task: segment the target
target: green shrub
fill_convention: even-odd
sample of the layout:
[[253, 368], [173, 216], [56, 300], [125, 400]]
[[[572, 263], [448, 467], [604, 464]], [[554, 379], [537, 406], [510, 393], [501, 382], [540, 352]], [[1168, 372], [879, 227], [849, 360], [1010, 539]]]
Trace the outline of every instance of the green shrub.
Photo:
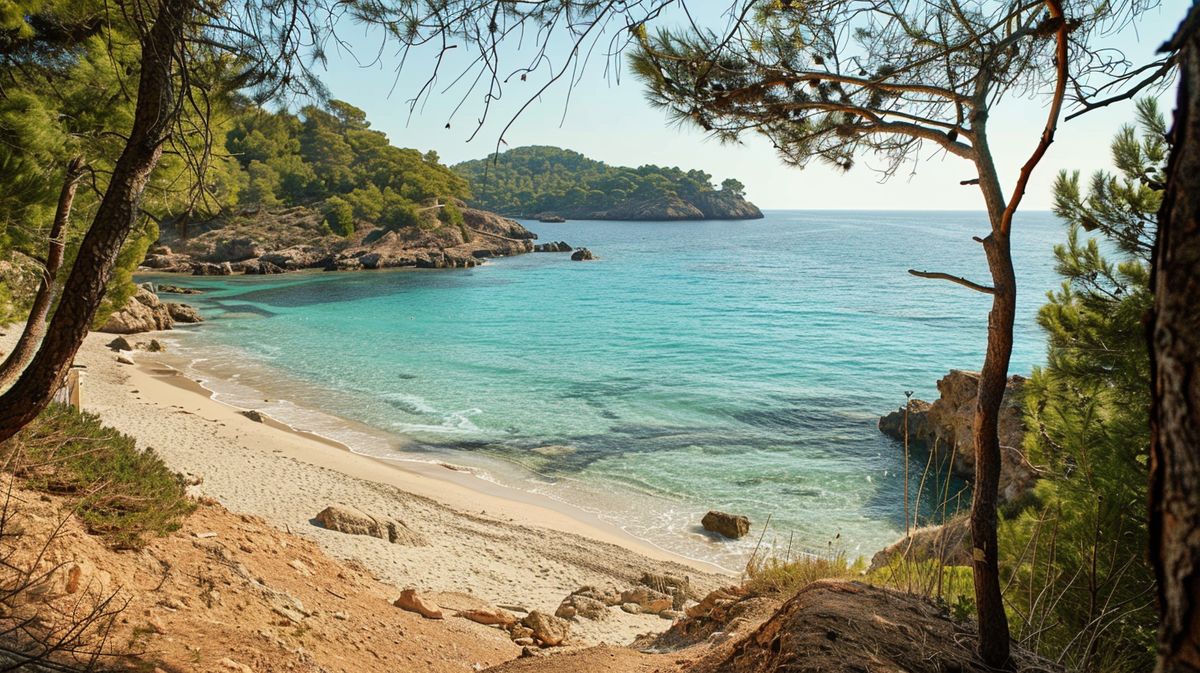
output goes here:
[[332, 232], [346, 238], [355, 232], [355, 215], [353, 206], [346, 200], [337, 196], [332, 196], [326, 200], [325, 226]]
[[141, 548], [149, 536], [166, 534], [178, 529], [182, 520], [195, 510], [180, 476], [170, 470], [151, 449], [139, 450], [132, 438], [102, 424], [97, 416], [60, 404], [52, 404], [36, 419], [11, 439], [0, 445], [0, 461], [28, 488], [64, 496], [90, 532], [102, 536], [115, 548]]

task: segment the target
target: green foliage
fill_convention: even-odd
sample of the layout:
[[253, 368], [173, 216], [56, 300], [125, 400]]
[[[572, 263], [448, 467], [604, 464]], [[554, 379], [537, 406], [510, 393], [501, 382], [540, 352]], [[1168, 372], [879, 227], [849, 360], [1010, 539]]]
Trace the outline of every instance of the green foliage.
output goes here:
[[443, 205], [438, 211], [438, 220], [445, 224], [461, 228], [464, 224], [464, 217], [460, 208], [455, 204], [451, 202]]
[[[493, 157], [456, 164], [453, 169], [469, 180], [475, 194], [475, 202], [479, 207], [511, 216], [528, 216], [547, 213], [578, 217], [615, 208], [630, 200], [647, 200], [670, 196], [689, 200], [700, 194], [716, 192], [711, 183], [712, 176], [700, 170], [684, 171], [678, 168], [647, 165], [636, 168], [610, 166], [573, 151], [547, 146], [530, 146], [513, 149]], [[726, 180], [736, 185], [739, 197], [745, 189], [739, 181]]]
[[326, 200], [325, 205], [326, 209], [325, 222], [330, 231], [342, 236], [348, 236], [354, 233], [355, 229], [354, 214], [354, 209], [350, 203], [341, 197], [333, 196]]
[[101, 424], [97, 417], [60, 404], [51, 404], [40, 416], [0, 447], [7, 468], [29, 488], [66, 496], [72, 508], [92, 533], [101, 535], [115, 548], [141, 548], [149, 536], [166, 534], [178, 529], [182, 520], [194, 510], [194, 504], [186, 497], [186, 489], [179, 476], [171, 471], [152, 450], [138, 450], [133, 439]]
[[725, 179], [721, 184], [721, 191], [740, 198], [744, 197], [745, 193], [745, 187], [743, 183], [733, 178]]
[[269, 206], [322, 203], [329, 229], [344, 236], [352, 233], [354, 219], [394, 228], [419, 224], [418, 203], [468, 197], [467, 181], [440, 163], [436, 153], [393, 147], [384, 133], [370, 129], [364, 111], [336, 99], [325, 107], [307, 106], [297, 115], [284, 111], [272, 113], [245, 103], [226, 136], [226, 150], [242, 164], [246, 186], [237, 198], [240, 204]]
[[[1096, 172], [1087, 195], [1081, 193], [1077, 173], [1060, 175], [1055, 188], [1056, 214], [1068, 224], [1067, 242], [1054, 248], [1063, 288], [1050, 294], [1038, 317], [1048, 339], [1047, 366], [1034, 370], [1027, 387], [1027, 454], [1045, 472], [1035, 491], [1035, 504], [1001, 526], [1002, 563], [1012, 587], [1008, 597], [1016, 637], [1028, 639], [1040, 651], [1057, 659], [1061, 655], [1072, 669], [1092, 671], [1136, 671], [1152, 669], [1155, 620], [1152, 573], [1145, 558], [1148, 536], [1145, 512], [1149, 434], [1149, 357], [1141, 321], [1151, 304], [1148, 259], [1161, 192], [1156, 188], [1166, 155], [1163, 120], [1151, 101], [1138, 104], [1140, 128], [1122, 127], [1111, 147], [1119, 175]], [[1101, 239], [1080, 239], [1084, 230], [1100, 233]]]

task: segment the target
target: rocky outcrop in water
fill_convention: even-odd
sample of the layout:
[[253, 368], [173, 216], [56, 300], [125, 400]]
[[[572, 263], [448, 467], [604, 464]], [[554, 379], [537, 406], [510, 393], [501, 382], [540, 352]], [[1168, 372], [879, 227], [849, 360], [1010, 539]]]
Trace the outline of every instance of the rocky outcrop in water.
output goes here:
[[[912, 447], [933, 452], [935, 464], [948, 465], [955, 476], [970, 480], [974, 478], [975, 460], [972, 432], [979, 381], [979, 373], [959, 370], [954, 370], [937, 382], [940, 398], [931, 404], [917, 399], [910, 403], [908, 419], [908, 437]], [[1000, 478], [999, 495], [1001, 501], [1012, 501], [1029, 491], [1036, 479], [1037, 472], [1025, 457], [1022, 446], [1025, 430], [1023, 418], [1023, 388], [1026, 378], [1015, 374], [1009, 379], [1001, 407], [999, 426], [1002, 466]], [[904, 441], [904, 406], [896, 411], [881, 417], [878, 426], [881, 432], [899, 441]]]
[[736, 515], [718, 511], [709, 511], [702, 519], [701, 524], [705, 530], [717, 533], [727, 538], [738, 539], [749, 533], [750, 527], [750, 521], [746, 516]]

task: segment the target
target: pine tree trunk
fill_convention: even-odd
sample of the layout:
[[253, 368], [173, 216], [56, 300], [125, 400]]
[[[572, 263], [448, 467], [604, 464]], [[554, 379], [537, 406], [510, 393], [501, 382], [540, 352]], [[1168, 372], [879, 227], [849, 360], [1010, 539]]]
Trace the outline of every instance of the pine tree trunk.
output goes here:
[[48, 250], [40, 284], [21, 335], [13, 349], [0, 366], [0, 392], [4, 391], [20, 374], [35, 354], [46, 330], [46, 319], [52, 303], [57, 282], [57, 276], [62, 264], [65, 250], [65, 235], [78, 182], [83, 170], [82, 158], [76, 158], [68, 166], [61, 191], [54, 220], [48, 238]]
[[161, 157], [162, 146], [179, 111], [174, 70], [183, 42], [184, 29], [193, 9], [193, 0], [162, 0], [154, 24], [143, 36], [140, 77], [133, 123], [124, 150], [114, 166], [110, 181], [90, 227], [82, 242], [75, 262], [63, 288], [62, 296], [38, 352], [14, 385], [0, 396], [0, 442], [10, 437], [39, 414], [50, 401], [87, 333], [104, 293], [120, 250], [136, 222], [141, 197], [151, 173]]
[[1155, 296], [1149, 327], [1151, 374], [1150, 557], [1156, 575], [1161, 619], [1158, 640], [1158, 672], [1163, 673], [1200, 672], [1200, 363], [1200, 127], [1200, 5], [1195, 5], [1173, 42], [1180, 50], [1180, 79], [1167, 181], [1153, 257], [1151, 286]]
[[970, 521], [973, 545], [973, 574], [979, 629], [979, 654], [986, 663], [995, 668], [1007, 667], [1010, 660], [1010, 634], [1000, 586], [997, 506], [1001, 459], [998, 431], [1000, 409], [1007, 382], [1008, 368], [1013, 345], [1013, 326], [1015, 318], [1016, 283], [1007, 234], [996, 230], [983, 241], [993, 281], [993, 304], [988, 319], [988, 340], [979, 385], [973, 427], [973, 440], [975, 452], [975, 477]]

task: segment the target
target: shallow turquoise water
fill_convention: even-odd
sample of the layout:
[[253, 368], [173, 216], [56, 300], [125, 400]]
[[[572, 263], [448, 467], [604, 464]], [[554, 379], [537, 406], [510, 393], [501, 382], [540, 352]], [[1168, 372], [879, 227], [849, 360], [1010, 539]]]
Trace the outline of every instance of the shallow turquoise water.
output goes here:
[[[680, 223], [573, 222], [529, 225], [543, 238], [588, 246], [602, 258], [592, 263], [572, 263], [565, 254], [533, 254], [498, 260], [473, 270], [295, 274], [281, 277], [174, 278], [170, 281], [210, 290], [190, 299], [210, 318], [199, 330], [173, 338], [172, 351], [230, 403], [264, 409], [288, 422], [345, 440], [361, 452], [407, 459], [448, 460], [477, 467], [481, 476], [577, 504], [669, 549], [739, 568], [757, 540], [716, 542], [697, 531], [698, 518], [710, 507], [745, 513], [759, 524], [772, 516], [765, 543], [817, 551], [832, 543], [854, 555], [871, 553], [902, 531], [903, 451], [876, 431], [877, 416], [903, 404], [905, 389], [931, 400], [936, 380], [950, 368], [977, 369], [982, 361], [988, 298], [948, 283], [912, 278], [906, 268], [939, 270], [987, 281], [981, 248], [970, 237], [987, 231], [982, 213], [779, 211], [760, 221]], [[1019, 216], [1013, 247], [1022, 287], [1012, 372], [1026, 372], [1043, 358], [1043, 338], [1033, 319], [1046, 291], [1056, 286], [1051, 248], [1065, 233], [1047, 212]], [[312, 408], [364, 424], [350, 430]], [[914, 455], [911, 468], [919, 476], [925, 462]]]

